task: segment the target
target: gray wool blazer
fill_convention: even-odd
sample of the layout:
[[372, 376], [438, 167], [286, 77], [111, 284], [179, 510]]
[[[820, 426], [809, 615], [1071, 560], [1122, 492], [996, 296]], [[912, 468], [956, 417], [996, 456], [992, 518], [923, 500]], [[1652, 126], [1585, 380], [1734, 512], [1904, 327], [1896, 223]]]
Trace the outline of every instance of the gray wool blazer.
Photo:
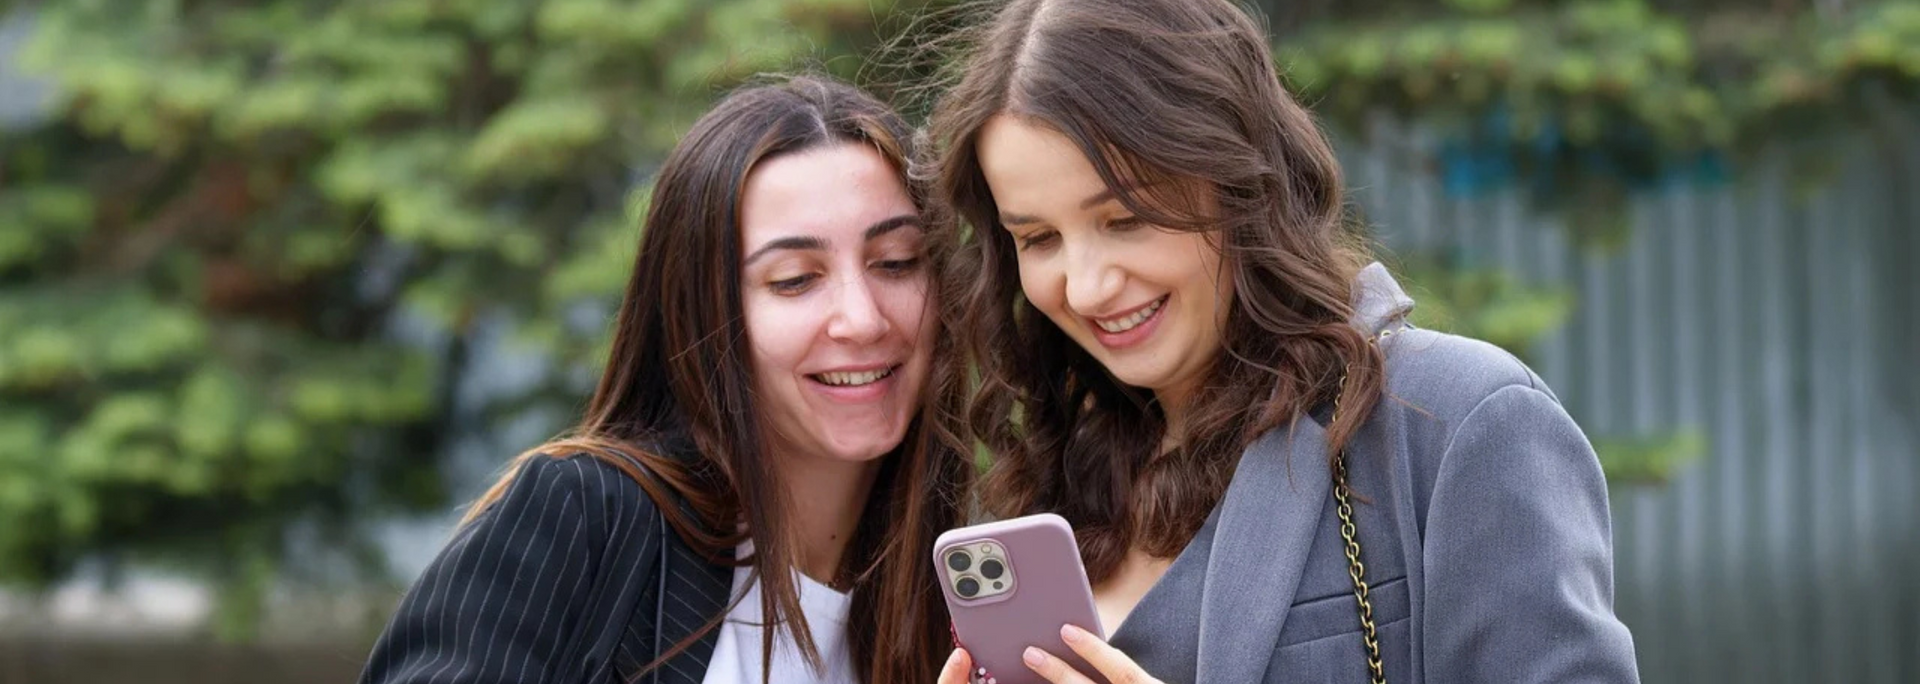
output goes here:
[[[1387, 358], [1387, 396], [1349, 446], [1349, 483], [1359, 497], [1355, 520], [1388, 682], [1636, 682], [1632, 637], [1613, 611], [1612, 546], [1606, 484], [1590, 442], [1537, 375], [1510, 354], [1484, 342], [1405, 326], [1404, 317], [1414, 304], [1377, 263], [1360, 274], [1356, 325], [1369, 332], [1393, 331], [1380, 342]], [[1324, 429], [1315, 419], [1304, 418], [1262, 437], [1244, 453], [1227, 493], [1208, 521], [1110, 639], [1151, 673], [1165, 681], [1216, 684], [1369, 681], [1359, 616], [1335, 509]]]

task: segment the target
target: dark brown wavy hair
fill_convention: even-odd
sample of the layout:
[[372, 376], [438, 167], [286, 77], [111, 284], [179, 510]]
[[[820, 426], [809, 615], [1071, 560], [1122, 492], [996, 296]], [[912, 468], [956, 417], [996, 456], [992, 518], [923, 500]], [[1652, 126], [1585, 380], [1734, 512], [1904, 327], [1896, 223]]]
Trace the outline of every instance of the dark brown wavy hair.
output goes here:
[[[525, 460], [585, 453], [612, 464], [633, 478], [661, 508], [676, 535], [717, 562], [733, 553], [742, 524], [755, 544], [751, 563], [761, 584], [763, 614], [788, 630], [811, 664], [820, 663], [793, 581], [789, 506], [775, 459], [768, 456], [754, 399], [742, 307], [739, 208], [748, 174], [767, 159], [837, 144], [869, 145], [894, 164], [916, 205], [925, 212], [929, 189], [907, 173], [915, 158], [911, 129], [893, 110], [852, 86], [812, 76], [735, 91], [698, 120], [667, 157], [655, 180], [634, 264], [615, 324], [609, 361], [581, 422], [564, 437], [529, 451], [469, 509], [468, 520], [500, 498]], [[843, 560], [840, 577], [852, 580], [848, 638], [863, 682], [933, 681], [949, 645], [949, 628], [929, 557], [934, 538], [962, 521], [960, 499], [972, 472], [953, 435], [929, 419], [939, 402], [959, 403], [964, 387], [935, 375], [902, 444], [883, 459], [861, 520]], [[724, 615], [715, 615], [704, 628], [641, 670], [658, 666], [720, 623]], [[935, 335], [934, 359], [952, 355], [942, 335]], [[770, 654], [775, 631], [769, 628], [761, 646]]]
[[[986, 511], [1003, 517], [1052, 510], [1073, 523], [1093, 581], [1109, 577], [1132, 546], [1158, 557], [1176, 556], [1221, 498], [1242, 452], [1256, 437], [1340, 396], [1342, 409], [1329, 434], [1336, 451], [1353, 435], [1381, 397], [1383, 358], [1350, 323], [1353, 279], [1369, 259], [1366, 242], [1346, 218], [1340, 169], [1330, 144], [1309, 113], [1282, 88], [1261, 24], [1230, 0], [1013, 0], [970, 29], [952, 86], [935, 109], [929, 132], [938, 147], [938, 189], [952, 212], [936, 237], [957, 247], [945, 276], [949, 323], [980, 379], [963, 421], [996, 458], [979, 491]], [[1051, 127], [1073, 141], [1128, 210], [1165, 229], [1211, 233], [1236, 291], [1221, 337], [1224, 348], [1209, 368], [1170, 452], [1159, 453], [1166, 419], [1148, 391], [1120, 383], [1025, 299], [1020, 286], [1014, 238], [1004, 229], [975, 152], [980, 130], [1000, 114]], [[1211, 189], [1219, 210], [1203, 212], [1180, 188]]]

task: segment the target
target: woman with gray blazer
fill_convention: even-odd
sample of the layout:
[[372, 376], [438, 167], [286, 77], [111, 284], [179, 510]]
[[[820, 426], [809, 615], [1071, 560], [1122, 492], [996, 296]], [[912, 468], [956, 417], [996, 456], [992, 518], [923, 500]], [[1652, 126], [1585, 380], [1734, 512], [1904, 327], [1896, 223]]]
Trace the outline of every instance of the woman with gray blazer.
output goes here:
[[952, 327], [980, 379], [966, 418], [995, 459], [977, 492], [991, 515], [1057, 512], [1073, 524], [1108, 641], [1068, 624], [1061, 635], [1097, 672], [1076, 672], [1055, 654], [1029, 648], [1026, 673], [981, 672], [956, 648], [941, 680], [1115, 682], [1634, 682], [1632, 637], [1613, 613], [1612, 555], [1606, 485], [1591, 445], [1539, 377], [1511, 355], [1486, 343], [1410, 327], [1412, 302], [1344, 220], [1341, 174], [1332, 149], [1307, 112], [1282, 89], [1261, 27], [1230, 0], [1013, 0], [980, 27], [930, 126], [940, 159], [940, 191], [956, 214], [937, 237], [959, 254], [945, 281]]

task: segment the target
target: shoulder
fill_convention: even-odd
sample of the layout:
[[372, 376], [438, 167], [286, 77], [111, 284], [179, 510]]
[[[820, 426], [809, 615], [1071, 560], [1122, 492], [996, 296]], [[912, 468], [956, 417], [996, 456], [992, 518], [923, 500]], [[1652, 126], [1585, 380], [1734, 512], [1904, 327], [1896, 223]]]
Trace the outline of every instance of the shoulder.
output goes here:
[[634, 476], [646, 476], [643, 466], [634, 460], [618, 466], [607, 456], [584, 453], [555, 454], [533, 453], [520, 458], [506, 476], [504, 489], [498, 499], [473, 522], [477, 524], [487, 518], [543, 521], [566, 527], [576, 527], [589, 534], [608, 535], [655, 516], [658, 507]]
[[536, 453], [525, 456], [514, 470], [509, 490], [530, 489], [541, 491], [545, 497], [557, 493], [580, 496], [583, 501], [617, 501], [633, 499], [649, 499], [635, 476], [647, 473], [642, 464], [629, 458], [620, 466], [612, 462], [612, 457], [576, 452], [563, 455]]
[[1479, 444], [1479, 440], [1462, 438], [1478, 434], [1505, 435], [1484, 445], [1496, 459], [1541, 457], [1501, 445], [1517, 445], [1521, 433], [1546, 430], [1559, 436], [1559, 444], [1583, 462], [1594, 460], [1590, 443], [1547, 384], [1521, 360], [1498, 346], [1476, 339], [1410, 327], [1382, 342], [1387, 358], [1386, 395], [1377, 407], [1372, 426], [1394, 432], [1389, 443], [1397, 444], [1420, 481], [1429, 482], [1448, 455], [1458, 447]]
[[556, 456], [535, 453], [516, 459], [488, 495], [492, 502], [463, 526], [418, 577], [369, 657], [364, 682], [483, 681], [568, 681], [584, 679], [579, 668], [614, 662], [609, 650], [638, 607], [652, 567], [644, 555], [653, 545], [655, 512], [643, 489], [617, 465], [586, 454]]
[[1417, 328], [1407, 328], [1381, 342], [1387, 357], [1386, 382], [1387, 398], [1382, 405], [1402, 405], [1446, 425], [1457, 426], [1493, 395], [1511, 387], [1540, 393], [1556, 405], [1559, 400], [1542, 379], [1517, 357], [1502, 348], [1477, 339]]
[[[1402, 546], [1421, 568], [1423, 615], [1447, 617], [1420, 625], [1429, 655], [1426, 668], [1444, 680], [1549, 680], [1577, 671], [1596, 681], [1634, 681], [1632, 636], [1613, 614], [1611, 523], [1605, 475], [1588, 439], [1539, 377], [1517, 358], [1486, 342], [1427, 331], [1394, 334], [1388, 350], [1389, 391], [1402, 396], [1384, 399], [1384, 425], [1404, 426], [1403, 433], [1377, 433], [1399, 447], [1408, 482], [1404, 509], [1417, 533]], [[1541, 656], [1519, 663], [1506, 655], [1520, 651]], [[1424, 415], [1405, 404], [1419, 404], [1430, 411]]]
[[1541, 476], [1537, 481], [1594, 483], [1603, 490], [1601, 470], [1590, 442], [1544, 381], [1517, 357], [1490, 343], [1465, 337], [1410, 328], [1382, 343], [1388, 358], [1386, 392], [1370, 424], [1407, 461], [1422, 503], [1448, 473], [1475, 473], [1468, 478], [1491, 485], [1529, 473]]

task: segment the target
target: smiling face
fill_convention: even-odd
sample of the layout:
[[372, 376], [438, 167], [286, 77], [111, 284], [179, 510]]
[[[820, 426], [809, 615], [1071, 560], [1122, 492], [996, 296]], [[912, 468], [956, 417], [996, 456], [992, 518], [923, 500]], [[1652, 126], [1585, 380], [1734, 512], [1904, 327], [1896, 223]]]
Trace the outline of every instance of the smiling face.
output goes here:
[[[1221, 335], [1233, 294], [1231, 280], [1222, 270], [1220, 252], [1209, 233], [1168, 230], [1144, 223], [1124, 207], [1074, 142], [1054, 129], [1027, 119], [1004, 114], [991, 118], [979, 135], [976, 152], [1003, 226], [1013, 236], [1022, 288], [1028, 300], [1123, 383], [1152, 390], [1164, 406], [1173, 411], [1185, 403], [1222, 348]], [[1198, 209], [1213, 211], [1207, 194]]]
[[761, 161], [747, 177], [741, 202], [742, 298], [757, 405], [766, 423], [771, 453], [786, 457], [863, 461], [883, 455], [899, 445], [916, 411], [928, 372], [936, 320], [929, 305], [929, 282], [919, 215], [897, 171], [875, 150], [858, 144], [838, 144]]

